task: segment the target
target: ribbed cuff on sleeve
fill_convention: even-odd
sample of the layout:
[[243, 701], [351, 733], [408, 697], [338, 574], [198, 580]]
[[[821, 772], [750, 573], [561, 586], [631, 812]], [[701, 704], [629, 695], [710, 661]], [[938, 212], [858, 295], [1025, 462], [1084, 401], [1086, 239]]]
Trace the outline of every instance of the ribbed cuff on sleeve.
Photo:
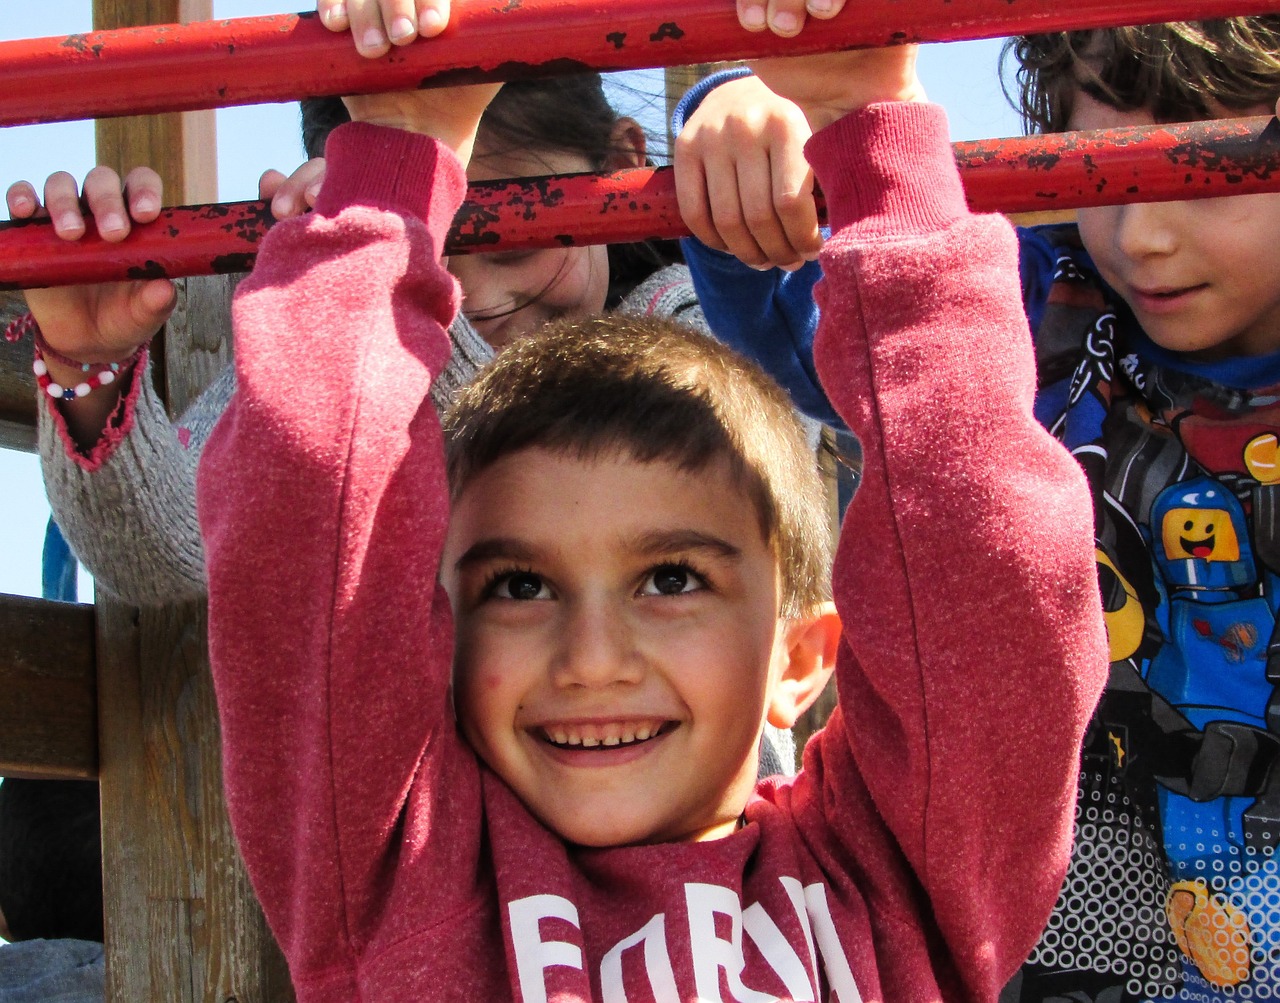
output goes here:
[[359, 122], [344, 124], [333, 130], [326, 143], [326, 176], [315, 206], [317, 213], [332, 217], [349, 205], [365, 205], [405, 215], [415, 215], [427, 223], [436, 212], [447, 211], [450, 219], [465, 193], [466, 181], [462, 165], [451, 149], [433, 138], [401, 130]]
[[851, 227], [859, 235], [930, 233], [943, 229], [968, 212], [951, 147], [945, 113], [940, 106], [922, 103], [893, 102], [868, 105], [814, 134], [806, 145], [806, 153], [826, 197], [833, 231]]

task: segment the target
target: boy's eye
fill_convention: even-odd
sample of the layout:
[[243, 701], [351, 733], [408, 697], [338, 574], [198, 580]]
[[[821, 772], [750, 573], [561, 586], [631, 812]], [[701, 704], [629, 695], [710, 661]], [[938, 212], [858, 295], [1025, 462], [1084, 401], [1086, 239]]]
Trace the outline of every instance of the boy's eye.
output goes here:
[[662, 565], [652, 571], [645, 580], [640, 593], [647, 595], [678, 595], [704, 588], [704, 584], [699, 576], [684, 565]]
[[489, 590], [489, 594], [495, 598], [527, 601], [549, 597], [549, 591], [539, 576], [530, 572], [512, 572], [495, 579]]

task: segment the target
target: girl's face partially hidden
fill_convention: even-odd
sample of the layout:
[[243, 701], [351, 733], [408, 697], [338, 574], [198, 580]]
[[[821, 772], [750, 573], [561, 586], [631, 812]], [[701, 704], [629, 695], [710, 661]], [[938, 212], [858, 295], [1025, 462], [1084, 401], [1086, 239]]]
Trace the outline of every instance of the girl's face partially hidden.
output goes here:
[[[453, 256], [447, 264], [462, 286], [463, 296], [462, 311], [483, 338], [497, 351], [554, 319], [587, 317], [603, 312], [609, 283], [609, 266], [606, 246], [560, 248]], [[467, 173], [469, 181], [487, 181], [515, 177], [592, 171], [594, 166], [580, 154], [556, 151], [497, 151], [481, 131]]]

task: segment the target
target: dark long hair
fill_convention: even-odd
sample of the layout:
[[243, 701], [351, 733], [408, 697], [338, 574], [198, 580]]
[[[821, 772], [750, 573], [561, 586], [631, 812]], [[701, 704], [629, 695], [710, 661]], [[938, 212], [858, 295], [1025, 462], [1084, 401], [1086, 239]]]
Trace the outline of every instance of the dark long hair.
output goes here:
[[[597, 171], [604, 170], [617, 150], [612, 133], [619, 116], [606, 97], [601, 76], [594, 72], [542, 79], [515, 80], [504, 85], [485, 112], [480, 128], [486, 146], [497, 155], [518, 151], [566, 152], [582, 157]], [[608, 257], [610, 270], [606, 309], [613, 309], [634, 288], [660, 267], [684, 261], [677, 240], [653, 240], [608, 246]], [[321, 156], [329, 131], [350, 119], [340, 98], [315, 98], [301, 101], [303, 143], [308, 157]]]

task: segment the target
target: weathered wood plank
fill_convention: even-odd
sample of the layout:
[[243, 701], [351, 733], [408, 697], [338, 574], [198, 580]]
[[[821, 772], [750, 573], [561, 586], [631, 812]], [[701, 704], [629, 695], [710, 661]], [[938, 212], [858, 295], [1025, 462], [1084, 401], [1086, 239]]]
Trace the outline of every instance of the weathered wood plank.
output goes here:
[[258, 909], [227, 821], [219, 764], [219, 733], [205, 642], [206, 622], [202, 604], [137, 611], [105, 598], [99, 601], [104, 633], [113, 639], [101, 662], [103, 842], [109, 1000], [162, 999], [169, 1003], [235, 1000], [239, 1003], [272, 1003], [293, 999], [286, 968]]
[[[253, 896], [231, 834], [223, 799], [218, 722], [208, 665], [204, 609], [199, 604], [138, 611], [99, 597], [99, 699], [108, 1003], [163, 1000], [167, 1003], [281, 1003], [294, 999], [285, 965]], [[142, 163], [157, 169], [164, 180], [167, 205], [217, 200], [213, 111], [98, 122], [98, 160], [124, 172]], [[157, 378], [172, 415], [182, 412], [229, 357], [229, 280], [217, 278], [181, 283], [178, 307], [157, 350]], [[211, 19], [212, 0], [94, 0], [94, 28]]]
[[[206, 621], [202, 604], [137, 611], [100, 597], [101, 631], [99, 673], [108, 978], [108, 1001], [163, 999], [175, 1003], [233, 999], [240, 1003], [276, 1003], [293, 999], [285, 965], [252, 894], [227, 821], [220, 768], [220, 741], [206, 646]], [[180, 283], [179, 305], [167, 329], [167, 398], [172, 415], [180, 413], [229, 358], [230, 277], [217, 277]]]
[[[32, 355], [30, 343], [26, 341], [12, 343], [0, 338], [0, 447], [31, 451], [35, 449], [36, 386], [31, 367]], [[0, 291], [0, 329], [6, 327], [9, 322], [26, 311], [25, 301], [20, 292]]]
[[[205, 111], [99, 120], [94, 124], [98, 162], [112, 166], [123, 176], [134, 167], [146, 165], [158, 171], [165, 183], [165, 205], [178, 205], [217, 201], [215, 111]], [[93, 0], [93, 28], [103, 30], [151, 24], [184, 23], [213, 19], [212, 0]]]
[[[833, 680], [826, 687], [815, 702], [801, 716], [795, 725], [793, 731], [797, 754], [797, 769], [800, 765], [799, 759], [808, 740], [824, 726], [837, 704], [837, 689]], [[823, 442], [818, 451], [818, 459], [826, 492], [830, 525], [833, 541], [839, 538], [840, 520], [838, 493], [838, 469], [833, 434], [825, 428], [822, 433]]]
[[96, 713], [94, 607], [0, 594], [0, 695], [0, 776], [51, 778], [93, 778], [98, 772]]

